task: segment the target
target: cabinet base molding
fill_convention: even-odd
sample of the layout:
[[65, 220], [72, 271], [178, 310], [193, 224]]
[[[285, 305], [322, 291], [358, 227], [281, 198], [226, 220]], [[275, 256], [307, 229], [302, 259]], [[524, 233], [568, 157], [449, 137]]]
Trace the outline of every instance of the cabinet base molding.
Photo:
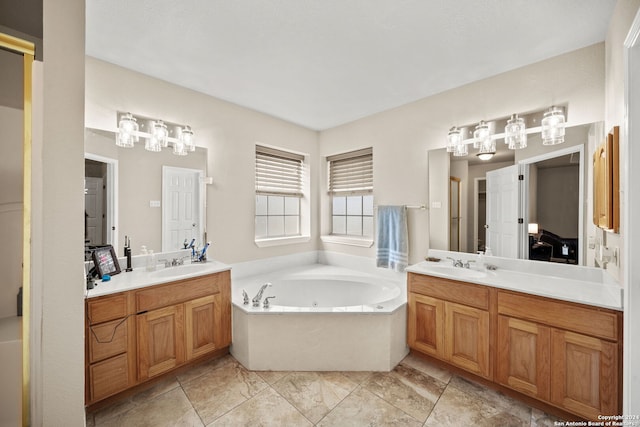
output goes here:
[[85, 409], [88, 414], [92, 413], [145, 390], [149, 389], [158, 383], [187, 371], [195, 366], [219, 359], [229, 354], [229, 347], [225, 347], [207, 354], [197, 359], [195, 359], [175, 369], [149, 379], [128, 389], [92, 404], [86, 406]]
[[434, 365], [447, 370], [452, 373], [461, 377], [497, 391], [503, 394], [560, 419], [564, 421], [587, 421], [582, 418], [551, 405], [545, 403], [526, 395], [471, 373], [465, 370], [411, 348], [410, 354], [421, 358]]

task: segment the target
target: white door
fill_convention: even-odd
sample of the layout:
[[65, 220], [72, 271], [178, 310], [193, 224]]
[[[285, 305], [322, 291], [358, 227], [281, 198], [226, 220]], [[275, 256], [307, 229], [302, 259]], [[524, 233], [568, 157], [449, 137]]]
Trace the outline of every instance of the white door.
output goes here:
[[514, 165], [486, 173], [486, 242], [486, 246], [490, 248], [494, 256], [513, 258], [518, 258], [519, 232], [519, 182], [518, 178], [519, 172], [519, 165]]
[[194, 237], [198, 245], [203, 245], [203, 228], [201, 222], [201, 181], [202, 171], [196, 170], [163, 166], [163, 232], [162, 239], [164, 252], [181, 249], [185, 240], [189, 243]]
[[104, 244], [103, 225], [104, 212], [103, 205], [103, 187], [104, 185], [103, 178], [91, 177], [85, 178], [85, 211], [86, 239], [90, 245], [100, 245]]

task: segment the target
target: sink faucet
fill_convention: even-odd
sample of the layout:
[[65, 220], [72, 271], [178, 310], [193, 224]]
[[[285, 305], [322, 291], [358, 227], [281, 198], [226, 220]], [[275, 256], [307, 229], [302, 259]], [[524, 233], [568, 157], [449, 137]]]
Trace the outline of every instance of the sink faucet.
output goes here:
[[449, 257], [446, 258], [449, 259], [452, 261], [452, 265], [455, 267], [463, 267], [464, 265], [462, 261], [463, 260], [458, 259], [457, 261], [456, 259]]
[[271, 286], [271, 283], [267, 283], [263, 285], [262, 285], [259, 290], [255, 297], [252, 300], [252, 306], [255, 307], [259, 307], [262, 296], [264, 291], [267, 287]]

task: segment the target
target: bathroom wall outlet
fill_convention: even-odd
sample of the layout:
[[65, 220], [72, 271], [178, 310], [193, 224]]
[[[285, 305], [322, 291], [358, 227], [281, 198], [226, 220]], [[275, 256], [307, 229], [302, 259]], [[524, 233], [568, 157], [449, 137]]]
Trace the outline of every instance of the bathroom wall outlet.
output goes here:
[[152, 200], [149, 202], [149, 206], [153, 208], [157, 208], [161, 207], [161, 201], [157, 200]]
[[439, 201], [435, 201], [431, 203], [431, 208], [436, 209], [440, 209], [442, 206], [441, 202]]

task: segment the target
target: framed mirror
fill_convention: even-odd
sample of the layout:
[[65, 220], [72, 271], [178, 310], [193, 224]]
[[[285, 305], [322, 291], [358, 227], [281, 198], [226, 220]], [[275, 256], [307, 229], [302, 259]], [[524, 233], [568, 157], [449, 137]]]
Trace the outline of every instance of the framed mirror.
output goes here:
[[[452, 157], [444, 148], [428, 151], [429, 160], [430, 248], [472, 253], [485, 250], [487, 242], [492, 219], [487, 217], [489, 201], [488, 174], [515, 165], [516, 177], [523, 175], [522, 184], [515, 195], [516, 213], [512, 219], [516, 224], [515, 248], [508, 256], [529, 259], [532, 251], [530, 240], [535, 244], [556, 239], [553, 243], [545, 242], [553, 246], [554, 252], [546, 261], [583, 265], [590, 259], [587, 237], [595, 235], [595, 228], [591, 223], [591, 189], [589, 182], [593, 172], [591, 162], [587, 162], [585, 153], [593, 151], [597, 142], [602, 140], [603, 122], [566, 127], [565, 142], [559, 145], [547, 146], [543, 145], [539, 134], [530, 134], [527, 148], [516, 150], [509, 150], [502, 141], [498, 141], [498, 150], [491, 160], [483, 161], [472, 153], [464, 157]], [[458, 250], [452, 244], [451, 205], [447, 202], [450, 196], [450, 176], [461, 178], [460, 195], [459, 235]], [[529, 234], [529, 223], [538, 225], [538, 232]], [[504, 255], [496, 252], [492, 246], [493, 255]]]

